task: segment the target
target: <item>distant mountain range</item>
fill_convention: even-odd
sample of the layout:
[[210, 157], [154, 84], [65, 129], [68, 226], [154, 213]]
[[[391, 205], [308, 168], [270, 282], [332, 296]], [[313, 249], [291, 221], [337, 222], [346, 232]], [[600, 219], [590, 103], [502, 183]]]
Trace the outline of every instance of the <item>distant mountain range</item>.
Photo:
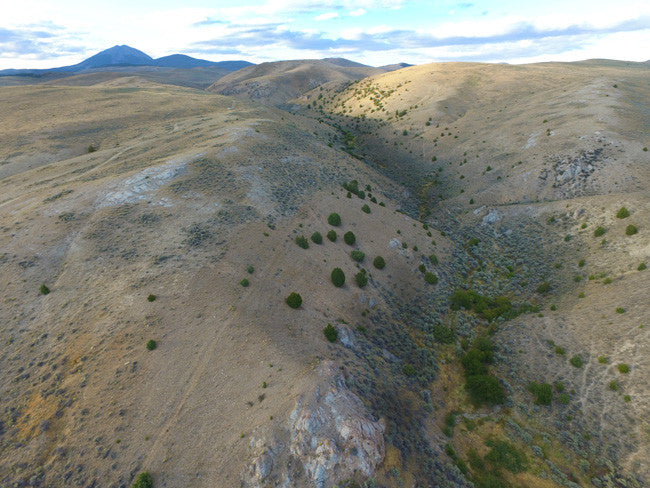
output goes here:
[[253, 64], [246, 61], [228, 61], [216, 62], [195, 58], [180, 54], [175, 54], [155, 59], [141, 51], [126, 45], [117, 45], [98, 53], [75, 65], [46, 69], [8, 69], [0, 71], [0, 76], [36, 76], [56, 72], [78, 73], [90, 70], [97, 70], [118, 67], [136, 67], [144, 66], [166, 68], [175, 68], [184, 69], [214, 67], [221, 68], [227, 71], [234, 71]]

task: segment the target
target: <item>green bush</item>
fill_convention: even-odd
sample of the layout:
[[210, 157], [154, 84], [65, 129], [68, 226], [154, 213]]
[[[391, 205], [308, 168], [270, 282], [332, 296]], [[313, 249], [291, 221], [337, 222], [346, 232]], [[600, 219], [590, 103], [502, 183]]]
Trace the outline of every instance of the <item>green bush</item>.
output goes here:
[[482, 375], [473, 375], [467, 377], [465, 387], [469, 394], [471, 400], [476, 404], [481, 404], [486, 403], [492, 405], [504, 403], [505, 397], [505, 393], [503, 387], [496, 377], [484, 374]]
[[531, 382], [528, 387], [528, 390], [536, 396], [535, 403], [539, 405], [550, 405], [552, 402], [552, 388], [550, 384], [546, 383], [541, 383]]
[[153, 480], [149, 472], [144, 472], [139, 474], [132, 486], [132, 488], [153, 488]]
[[570, 364], [575, 367], [577, 368], [581, 368], [583, 366], [583, 362], [582, 358], [578, 355], [574, 355], [570, 360]]
[[146, 343], [146, 349], [150, 351], [154, 350], [157, 348], [157, 344], [155, 340], [151, 339]]
[[344, 242], [349, 245], [354, 245], [356, 241], [356, 237], [352, 231], [349, 231], [344, 234], [343, 239], [344, 237]]
[[250, 283], [248, 279], [246, 278], [245, 278], [240, 281], [241, 286], [246, 287], [248, 287]]
[[361, 288], [365, 287], [367, 285], [368, 279], [365, 270], [362, 270], [355, 275], [355, 280], [358, 286]]
[[536, 291], [538, 292], [536, 293], [544, 294], [548, 293], [551, 289], [551, 286], [549, 282], [547, 281], [546, 281], [541, 284], [538, 287]]
[[562, 404], [566, 405], [570, 403], [570, 398], [569, 394], [565, 393], [563, 393], [558, 395], [558, 402]]
[[247, 272], [250, 274], [253, 274], [254, 270], [254, 267], [251, 265], [250, 264], [247, 268]]
[[435, 266], [439, 264], [439, 261], [436, 255], [435, 254], [431, 254], [429, 257], [430, 262]]
[[627, 226], [625, 230], [625, 234], [628, 236], [630, 236], [638, 233], [638, 230], [636, 226], [631, 224]]
[[322, 235], [320, 234], [321, 233], [317, 231], [313, 233], [310, 238], [315, 244], [322, 244], [322, 239], [323, 241]]
[[384, 258], [381, 256], [377, 256], [373, 261], [373, 263], [374, 267], [378, 269], [382, 269], [384, 268], [386, 264]]
[[410, 376], [415, 376], [417, 373], [417, 371], [413, 365], [408, 363], [406, 364], [405, 364], [402, 370], [405, 375]]
[[637, 268], [638, 271], [642, 271], [646, 269], [647, 267], [646, 263], [644, 262], [643, 262], [639, 264]]
[[44, 284], [42, 284], [39, 289], [40, 294], [45, 295], [49, 294], [50, 293], [50, 289]]
[[629, 365], [624, 363], [622, 363], [618, 365], [617, 368], [620, 373], [625, 374], [629, 373], [630, 369]]
[[594, 235], [595, 237], [599, 237], [605, 234], [606, 230], [604, 227], [600, 226], [598, 226], [594, 231]]
[[300, 235], [302, 236], [297, 236], [295, 239], [295, 243], [300, 247], [304, 249], [308, 249], [309, 247], [309, 243], [307, 239], [304, 236]]
[[337, 213], [331, 213], [328, 217], [328, 223], [333, 226], [339, 226], [341, 223], [341, 218], [339, 214]]
[[363, 261], [365, 257], [365, 253], [359, 250], [355, 250], [351, 251], [351, 256], [353, 260], [357, 262], [361, 262]]
[[618, 390], [618, 384], [615, 380], [611, 380], [613, 381], [610, 381], [608, 386], [610, 390], [614, 391]]
[[616, 313], [621, 314], [625, 313], [627, 311], [623, 308], [621, 307], [617, 307], [619, 308], [616, 308]]
[[371, 213], [371, 210], [368, 204], [364, 204], [361, 208], [362, 211], [367, 214]]
[[504, 440], [491, 439], [486, 444], [492, 448], [484, 458], [496, 468], [502, 467], [513, 473], [519, 473], [525, 471], [528, 466], [527, 458], [524, 452], [519, 449], [513, 444]]
[[331, 273], [331, 280], [333, 284], [337, 287], [340, 287], [344, 285], [345, 281], [345, 277], [344, 273], [341, 268], [337, 268], [332, 269], [334, 270]]
[[296, 309], [300, 307], [302, 303], [302, 299], [301, 295], [295, 292], [292, 292], [285, 300], [285, 301], [289, 307]]
[[609, 362], [609, 358], [605, 356], [599, 356], [598, 358], [598, 362], [601, 364], [608, 364]]
[[438, 281], [438, 276], [431, 272], [425, 272], [424, 278], [427, 283], [432, 284], [436, 284]]
[[149, 294], [147, 298], [147, 301], [151, 302], [155, 301], [157, 297], [153, 294]]
[[616, 216], [617, 218], [621, 219], [629, 217], [630, 214], [628, 209], [627, 208], [623, 206], [617, 211]]
[[454, 331], [450, 328], [442, 324], [435, 324], [432, 329], [433, 337], [438, 341], [444, 344], [452, 344], [455, 340], [455, 335]]
[[328, 323], [326, 327], [323, 330], [325, 337], [328, 341], [332, 343], [336, 341], [338, 337], [338, 333], [336, 329], [332, 324]]
[[327, 237], [331, 242], [335, 242], [337, 240], [337, 236], [336, 231], [332, 230], [331, 230], [327, 232]]

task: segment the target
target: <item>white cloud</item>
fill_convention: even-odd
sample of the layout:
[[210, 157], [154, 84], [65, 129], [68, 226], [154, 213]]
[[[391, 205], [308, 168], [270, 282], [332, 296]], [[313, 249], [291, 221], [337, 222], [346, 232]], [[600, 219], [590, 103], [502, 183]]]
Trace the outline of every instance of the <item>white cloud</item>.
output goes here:
[[313, 18], [317, 21], [322, 21], [334, 19], [339, 17], [339, 14], [335, 12], [329, 12], [317, 16]]
[[366, 9], [360, 8], [359, 9], [352, 11], [349, 12], [349, 15], [353, 17], [358, 17], [363, 15], [367, 13]]

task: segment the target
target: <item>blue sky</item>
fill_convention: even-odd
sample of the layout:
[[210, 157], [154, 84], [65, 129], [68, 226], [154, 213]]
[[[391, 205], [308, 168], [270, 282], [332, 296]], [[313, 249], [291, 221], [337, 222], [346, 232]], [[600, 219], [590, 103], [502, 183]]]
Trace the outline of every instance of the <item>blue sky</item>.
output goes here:
[[176, 1], [168, 0], [55, 0], [0, 0], [0, 68], [45, 68], [76, 63], [99, 51], [117, 44], [127, 44], [156, 57], [178, 53], [214, 60], [244, 59], [255, 62], [289, 59], [343, 57], [374, 66], [399, 62], [418, 64], [441, 61], [467, 61], [524, 63], [544, 61], [568, 61], [592, 58], [604, 58], [644, 61], [650, 59], [650, 2], [619, 0], [472, 1], [374, 0], [243, 0], [236, 2], [197, 0]]

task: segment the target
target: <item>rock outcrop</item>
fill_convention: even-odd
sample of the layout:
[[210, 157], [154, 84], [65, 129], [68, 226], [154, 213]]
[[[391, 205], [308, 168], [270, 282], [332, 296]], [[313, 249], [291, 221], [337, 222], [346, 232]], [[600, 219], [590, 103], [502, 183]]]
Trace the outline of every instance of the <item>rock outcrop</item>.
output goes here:
[[326, 362], [319, 372], [322, 379], [312, 392], [300, 398], [289, 417], [286, 430], [276, 434], [274, 440], [254, 439], [251, 443], [254, 459], [243, 477], [242, 486], [248, 488], [279, 486], [286, 488], [308, 486], [322, 488], [329, 488], [339, 481], [355, 477], [367, 478], [373, 476], [376, 466], [384, 459], [384, 422], [373, 419], [359, 398], [348, 389], [342, 376], [332, 362]]

